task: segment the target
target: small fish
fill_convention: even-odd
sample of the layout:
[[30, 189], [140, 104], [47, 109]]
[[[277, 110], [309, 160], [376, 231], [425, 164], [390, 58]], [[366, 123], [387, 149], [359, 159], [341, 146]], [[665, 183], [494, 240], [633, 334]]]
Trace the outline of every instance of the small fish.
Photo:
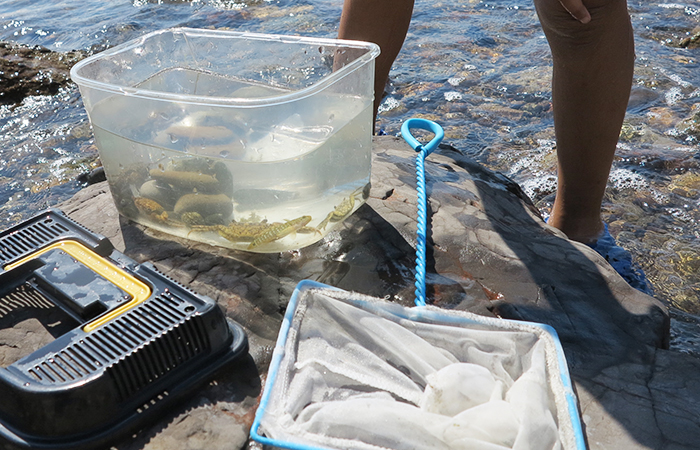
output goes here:
[[201, 226], [206, 224], [204, 217], [200, 213], [196, 212], [186, 212], [181, 214], [181, 219], [186, 225], [191, 226]]
[[321, 234], [322, 236], [322, 232], [317, 228], [309, 226], [304, 226], [295, 231], [298, 233], [307, 234]]
[[336, 222], [343, 219], [353, 210], [355, 202], [355, 196], [358, 195], [354, 193], [347, 198], [344, 198], [341, 202], [333, 211], [329, 213], [323, 221], [319, 224], [317, 228], [323, 229], [327, 226], [330, 221]]
[[168, 215], [164, 208], [157, 202], [148, 198], [142, 197], [138, 197], [134, 199], [134, 204], [141, 213], [153, 220], [158, 221], [163, 223], [168, 221]]
[[233, 221], [228, 226], [220, 225], [193, 225], [190, 232], [200, 232], [215, 231], [224, 238], [232, 242], [247, 242], [252, 241], [263, 233], [270, 227], [278, 224], [270, 224], [266, 222], [237, 222]]
[[267, 229], [253, 240], [248, 247], [249, 250], [264, 244], [269, 243], [282, 238], [303, 228], [312, 220], [311, 216], [306, 215], [298, 218], [281, 223], [274, 223]]

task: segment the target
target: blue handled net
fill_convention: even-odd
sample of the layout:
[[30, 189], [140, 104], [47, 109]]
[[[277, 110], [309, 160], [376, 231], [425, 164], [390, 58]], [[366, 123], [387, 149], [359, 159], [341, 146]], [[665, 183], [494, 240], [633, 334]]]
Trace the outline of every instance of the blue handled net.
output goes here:
[[[424, 160], [438, 145], [444, 134], [438, 124], [420, 119], [411, 119], [402, 126], [402, 136], [418, 153], [416, 164], [418, 195], [418, 241], [416, 247], [416, 307], [408, 308], [376, 298], [305, 280], [298, 285], [290, 300], [277, 341], [262, 398], [251, 431], [252, 439], [274, 447], [301, 450], [321, 449], [354, 450], [406, 449], [535, 450], [551, 449], [580, 450], [585, 448], [577, 406], [562, 348], [553, 329], [544, 325], [485, 317], [461, 311], [445, 310], [425, 304], [426, 193]], [[434, 132], [435, 138], [423, 146], [409, 133], [412, 127]]]

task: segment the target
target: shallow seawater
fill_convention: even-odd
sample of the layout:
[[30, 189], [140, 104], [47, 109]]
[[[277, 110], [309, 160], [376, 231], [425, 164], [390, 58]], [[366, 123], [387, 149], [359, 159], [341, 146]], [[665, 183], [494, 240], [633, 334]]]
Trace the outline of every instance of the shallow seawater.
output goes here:
[[[408, 117], [425, 117], [439, 122], [446, 130], [445, 142], [519, 182], [546, 216], [556, 187], [554, 175], [556, 163], [550, 96], [550, 52], [530, 0], [463, 0], [437, 1], [417, 0], [413, 21], [403, 51], [396, 62], [378, 120], [378, 127], [393, 135]], [[700, 48], [682, 48], [683, 41], [700, 31], [700, 6], [692, 1], [673, 2], [645, 0], [629, 2], [635, 34], [637, 56], [634, 85], [604, 207], [611, 232], [630, 250], [647, 274], [658, 298], [670, 305], [695, 314], [700, 310]], [[211, 27], [264, 33], [335, 37], [342, 0], [223, 1], [215, 0], [52, 1], [6, 0], [0, 6], [0, 40], [42, 45], [59, 52], [75, 49], [98, 51], [157, 29], [174, 26]], [[3, 226], [13, 224], [39, 210], [67, 199], [82, 186], [71, 180], [94, 165], [97, 155], [77, 87], [71, 86], [52, 97], [28, 97], [21, 106], [0, 108], [0, 181], [0, 210]]]

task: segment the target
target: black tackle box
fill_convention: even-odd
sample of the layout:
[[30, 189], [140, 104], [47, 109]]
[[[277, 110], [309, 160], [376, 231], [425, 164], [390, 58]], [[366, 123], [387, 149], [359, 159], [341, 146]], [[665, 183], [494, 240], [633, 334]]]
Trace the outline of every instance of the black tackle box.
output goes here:
[[5, 358], [0, 371], [0, 436], [13, 445], [26, 448], [69, 449], [103, 446], [125, 431], [132, 431], [149, 419], [157, 418], [165, 405], [183, 396], [222, 366], [247, 354], [248, 346], [246, 335], [239, 325], [226, 318], [222, 310], [211, 298], [197, 294], [160, 273], [149, 263], [139, 264], [114, 249], [109, 240], [89, 231], [57, 210], [47, 210], [20, 224], [0, 233], [0, 332], [26, 323], [27, 318], [41, 323], [47, 337], [36, 342], [37, 333], [29, 329], [22, 343], [30, 347], [29, 353], [14, 360]]

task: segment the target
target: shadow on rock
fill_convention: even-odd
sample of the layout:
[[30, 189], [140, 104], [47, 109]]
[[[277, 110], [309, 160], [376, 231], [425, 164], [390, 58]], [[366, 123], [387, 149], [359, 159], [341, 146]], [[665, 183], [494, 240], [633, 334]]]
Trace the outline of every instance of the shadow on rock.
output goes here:
[[[612, 385], [600, 381], [606, 376], [617, 383], [629, 376], [628, 382], [643, 389], [651, 378], [656, 349], [668, 347], [669, 317], [666, 308], [657, 300], [632, 288], [596, 253], [585, 245], [569, 241], [558, 231], [544, 224], [534, 206], [517, 184], [503, 175], [491, 172], [447, 148], [442, 153], [454, 157], [456, 163], [470, 174], [479, 193], [483, 209], [492, 229], [512, 253], [513, 259], [504, 258], [501, 274], [524, 268], [538, 289], [535, 297], [518, 292], [518, 286], [505, 279], [488, 280], [488, 285], [497, 286], [501, 297], [489, 307], [495, 314], [503, 318], [546, 323], [556, 330], [564, 348], [573, 378], [588, 391], [585, 396], [602, 396]], [[623, 424], [631, 422], [635, 412], [618, 408], [620, 402], [597, 398], [609, 414]], [[654, 448], [658, 444], [657, 438], [643, 431], [644, 427], [637, 424], [626, 429], [639, 443]], [[619, 378], [611, 377], [610, 370], [621, 372]], [[651, 403], [645, 407], [652, 410]]]

